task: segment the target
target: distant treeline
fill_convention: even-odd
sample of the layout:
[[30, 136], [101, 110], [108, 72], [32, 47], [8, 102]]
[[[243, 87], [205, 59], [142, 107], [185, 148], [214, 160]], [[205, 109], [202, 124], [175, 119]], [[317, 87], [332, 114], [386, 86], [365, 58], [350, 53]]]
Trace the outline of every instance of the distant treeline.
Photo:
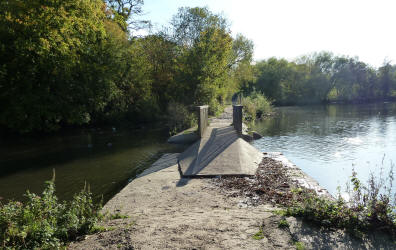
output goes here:
[[219, 112], [222, 103], [239, 89], [233, 75], [239, 65], [252, 63], [253, 43], [241, 35], [232, 38], [227, 20], [205, 8], [181, 8], [168, 26], [160, 32], [142, 37], [136, 36], [138, 30], [144, 26], [149, 25], [149, 21], [141, 20], [143, 0], [26, 0], [0, 1], [0, 126], [18, 132], [53, 131], [65, 126], [122, 121], [128, 120], [135, 123], [166, 118], [168, 110], [185, 112], [186, 107], [199, 104], [209, 104], [211, 108], [210, 113]]
[[246, 65], [241, 71], [239, 75], [242, 89], [245, 94], [249, 94], [254, 90], [264, 93], [269, 98], [277, 105], [314, 104], [312, 103], [335, 102], [353, 102], [358, 103], [382, 100], [394, 100], [396, 97], [396, 65], [392, 65], [388, 62], [384, 63], [382, 67], [376, 69], [361, 61], [356, 58], [351, 58], [343, 56], [335, 56], [328, 52], [321, 52], [305, 56], [290, 62], [284, 59], [280, 59], [272, 58], [258, 62], [254, 65]]
[[139, 29], [150, 25], [149, 21], [141, 19], [143, 0], [15, 0], [0, 2], [0, 128], [22, 133], [40, 131], [52, 131], [67, 126], [110, 123], [125, 121], [136, 123], [165, 119], [170, 121], [171, 129], [180, 129], [194, 118], [188, 116], [188, 107], [209, 103], [211, 115], [219, 112], [223, 104], [235, 93], [241, 91], [248, 94], [255, 90], [255, 95], [262, 93], [279, 105], [288, 104], [313, 103], [327, 101], [366, 101], [393, 97], [396, 89], [395, 80], [395, 66], [387, 64], [377, 70], [353, 58], [335, 57], [327, 52], [301, 58], [294, 62], [272, 58], [252, 65], [253, 43], [242, 35], [232, 36], [227, 20], [220, 15], [213, 13], [206, 8], [180, 8], [168, 26], [158, 32], [145, 36], [137, 36]]

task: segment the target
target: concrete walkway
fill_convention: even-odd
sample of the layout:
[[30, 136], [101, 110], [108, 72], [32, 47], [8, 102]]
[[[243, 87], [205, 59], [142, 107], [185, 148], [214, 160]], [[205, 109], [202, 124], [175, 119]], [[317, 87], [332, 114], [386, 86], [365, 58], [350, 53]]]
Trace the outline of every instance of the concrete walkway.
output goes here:
[[229, 124], [233, 123], [229, 116], [226, 119], [214, 120], [206, 130], [202, 138], [192, 145], [186, 151], [179, 155], [178, 160], [179, 168], [182, 176], [189, 177], [206, 177], [227, 175], [242, 176], [254, 175], [259, 164], [263, 158], [263, 154], [244, 140], [240, 138], [234, 128]]

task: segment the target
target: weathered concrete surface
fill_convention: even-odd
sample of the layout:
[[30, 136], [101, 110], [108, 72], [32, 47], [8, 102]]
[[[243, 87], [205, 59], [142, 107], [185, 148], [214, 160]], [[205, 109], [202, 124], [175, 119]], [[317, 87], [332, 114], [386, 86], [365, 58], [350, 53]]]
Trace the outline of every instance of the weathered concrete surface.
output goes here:
[[263, 156], [261, 152], [239, 137], [235, 129], [231, 126], [221, 123], [210, 124], [201, 139], [191, 146], [179, 156], [179, 165], [182, 175], [190, 177], [193, 176], [201, 177], [208, 176], [235, 175], [254, 175]]
[[196, 142], [200, 138], [198, 134], [197, 133], [197, 127], [192, 127], [194, 128], [190, 128], [179, 133], [170, 137], [167, 141], [168, 143], [175, 144], [190, 144]]
[[[239, 200], [235, 198], [229, 198], [220, 193], [210, 179], [185, 179], [180, 177], [176, 160], [177, 154], [167, 154], [129, 184], [119, 193], [105, 205], [103, 210], [112, 213], [120, 213], [130, 217], [105, 222], [103, 226], [113, 228], [109, 231], [87, 236], [86, 240], [72, 243], [69, 249], [273, 249], [273, 242], [268, 239], [255, 240], [251, 237], [259, 231], [262, 220], [273, 216], [271, 206], [261, 206], [257, 208], [242, 208], [238, 206]], [[285, 249], [289, 247], [288, 239], [277, 243]]]
[[[392, 243], [381, 238], [361, 241], [354, 238], [340, 230], [330, 230], [323, 228], [316, 228], [292, 217], [287, 218], [291, 228], [282, 229], [278, 227], [279, 223], [283, 218], [272, 213], [278, 208], [269, 205], [249, 206], [239, 197], [224, 194], [210, 179], [190, 179], [180, 178], [176, 162], [178, 154], [166, 154], [127, 186], [104, 206], [104, 211], [125, 215], [129, 218], [107, 220], [101, 225], [110, 230], [87, 236], [84, 240], [70, 244], [69, 249], [296, 249], [292, 241], [302, 241], [308, 249], [394, 249]], [[252, 237], [261, 230], [259, 237]]]

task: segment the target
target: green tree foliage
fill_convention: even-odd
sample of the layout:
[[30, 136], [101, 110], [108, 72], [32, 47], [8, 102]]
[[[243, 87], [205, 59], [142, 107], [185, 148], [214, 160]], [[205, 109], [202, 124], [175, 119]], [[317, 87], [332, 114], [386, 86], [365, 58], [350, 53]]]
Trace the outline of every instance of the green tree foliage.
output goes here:
[[144, 2], [143, 0], [103, 0], [106, 4], [107, 8], [109, 8], [112, 18], [122, 29], [125, 32], [135, 31], [145, 27], [150, 26], [150, 22], [146, 20], [142, 20], [137, 18], [143, 14], [143, 10], [142, 9]]
[[186, 104], [209, 104], [211, 114], [216, 113], [219, 109], [219, 107], [230, 93], [229, 89], [234, 89], [235, 85], [231, 83], [230, 77], [234, 68], [241, 63], [250, 63], [252, 57], [253, 45], [249, 40], [240, 35], [235, 39], [232, 38], [227, 22], [222, 16], [211, 13], [207, 8], [180, 8], [178, 14], [172, 19], [172, 38], [175, 43], [179, 45], [179, 51], [180, 55], [177, 59], [176, 80], [178, 83], [178, 88], [181, 93], [179, 101]]
[[[165, 31], [143, 37], [133, 36], [133, 32], [149, 22], [138, 19], [142, 12], [143, 0], [28, 0], [0, 1], [0, 106], [0, 125], [19, 132], [50, 131], [66, 126], [129, 120], [135, 123], [162, 118], [170, 109], [169, 104], [183, 106], [183, 112], [187, 112], [189, 106], [209, 104], [211, 114], [219, 112], [222, 106], [236, 92], [242, 92], [246, 95], [255, 91], [262, 93], [276, 105], [306, 104], [333, 101], [361, 102], [396, 98], [396, 67], [387, 62], [379, 69], [375, 69], [355, 58], [343, 57], [324, 52], [303, 56], [294, 61], [272, 58], [252, 64], [253, 42], [239, 34], [232, 38], [227, 20], [220, 15], [213, 13], [206, 8], [180, 8]], [[189, 120], [182, 123], [189, 124]]]
[[254, 122], [257, 118], [261, 118], [264, 115], [268, 114], [272, 112], [272, 108], [271, 103], [264, 95], [255, 91], [254, 91], [250, 93], [250, 95], [242, 99], [242, 103], [244, 111], [243, 114], [243, 119], [248, 122]]
[[219, 16], [213, 14], [208, 10], [204, 8], [181, 8], [178, 13], [174, 18], [172, 22], [175, 42], [179, 44], [181, 56], [177, 58], [177, 79], [180, 90], [185, 95], [180, 95], [182, 103], [188, 104], [209, 104], [211, 108], [211, 112], [216, 111], [217, 103], [217, 98], [221, 100], [220, 91], [224, 83], [223, 79], [227, 69], [227, 64], [232, 52], [232, 39], [225, 20]]
[[130, 36], [146, 22], [138, 20], [142, 10], [143, 0], [49, 0], [41, 1], [37, 0], [27, 1], [16, 0], [0, 2], [0, 105], [5, 108], [0, 109], [0, 125], [19, 132], [44, 131], [55, 130], [63, 126], [89, 124], [101, 122], [129, 120], [133, 122], [151, 121], [160, 117], [169, 110], [168, 105], [174, 103], [186, 106], [201, 104], [210, 104], [212, 114], [219, 110], [220, 105], [237, 90], [241, 84], [236, 76], [250, 66], [253, 50], [253, 44], [241, 35], [232, 38], [227, 22], [222, 16], [212, 13], [206, 8], [181, 8], [172, 21], [168, 32], [162, 32], [144, 37]]
[[0, 123], [21, 131], [42, 130], [51, 130], [57, 128], [61, 123], [70, 124], [82, 124], [90, 121], [90, 112], [102, 110], [109, 96], [108, 93], [112, 87], [106, 79], [106, 65], [102, 63], [104, 42], [106, 38], [104, 22], [103, 2], [98, 0], [84, 1], [67, 0], [63, 1], [50, 0], [44, 1], [15, 1], [3, 1], [0, 6], [0, 67], [2, 72], [0, 82], [0, 105], [5, 108], [0, 109]]
[[159, 33], [159, 34], [147, 36], [141, 40], [142, 47], [147, 58], [150, 69], [150, 78], [152, 81], [152, 85], [153, 95], [156, 99], [160, 107], [166, 108], [169, 103], [178, 101], [177, 95], [183, 95], [175, 81], [175, 78], [177, 66], [176, 61], [178, 57], [178, 48], [177, 44], [170, 40], [167, 35], [163, 33]]
[[[142, 114], [151, 114], [140, 112], [148, 106], [152, 109], [151, 90], [148, 61], [141, 43], [137, 40], [128, 40], [128, 35], [117, 22], [117, 17], [108, 11], [104, 3], [98, 0], [74, 1], [76, 0], [58, 1], [54, 0], [34, 1], [10, 1], [1, 4], [0, 33], [0, 70], [0, 105], [5, 108], [0, 110], [0, 123], [17, 131], [24, 132], [39, 130], [54, 130], [64, 125], [78, 125], [109, 119], [120, 118], [129, 113], [131, 117], [138, 112]], [[140, 120], [141, 116], [136, 116], [134, 120]]]
[[290, 62], [284, 59], [271, 58], [257, 63], [254, 67], [256, 80], [249, 83], [249, 87], [243, 87], [250, 91], [257, 89], [273, 100], [275, 104], [280, 105], [306, 104], [332, 101], [353, 102], [361, 102], [390, 99], [395, 90], [396, 82], [395, 67], [387, 63], [377, 70], [362, 62], [356, 58], [352, 58], [340, 56], [335, 57], [331, 53], [325, 52], [321, 52], [301, 57], [294, 61]]

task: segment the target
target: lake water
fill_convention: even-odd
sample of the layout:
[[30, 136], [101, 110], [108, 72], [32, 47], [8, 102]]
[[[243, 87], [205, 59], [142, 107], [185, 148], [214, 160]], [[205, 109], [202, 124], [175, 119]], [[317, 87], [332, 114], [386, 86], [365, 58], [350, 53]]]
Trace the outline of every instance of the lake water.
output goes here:
[[56, 175], [56, 188], [59, 199], [70, 199], [74, 193], [79, 192], [84, 186], [85, 182], [90, 185], [90, 189], [97, 199], [103, 195], [105, 201], [117, 192], [140, 172], [149, 166], [165, 152], [181, 152], [183, 147], [172, 146], [166, 143], [168, 136], [167, 132], [160, 128], [134, 130], [110, 128], [108, 129], [96, 129], [74, 130], [55, 135], [46, 136], [3, 138], [0, 142], [0, 198], [21, 200], [26, 190], [41, 194], [46, 180], [51, 180], [54, 168]]
[[[277, 108], [274, 117], [256, 123], [254, 129], [262, 134], [263, 138], [252, 143], [263, 152], [280, 151], [291, 161], [316, 180], [333, 194], [337, 194], [337, 185], [344, 189], [354, 168], [360, 179], [366, 182], [371, 172], [378, 176], [383, 168], [384, 176], [388, 174], [392, 164], [396, 162], [396, 103], [378, 103], [374, 104], [354, 105], [335, 105], [317, 106], [285, 107]], [[395, 193], [396, 182], [393, 181], [393, 193]]]
[[[53, 169], [55, 169], [57, 194], [62, 199], [69, 199], [84, 187], [85, 182], [89, 183], [91, 190], [97, 198], [103, 195], [105, 201], [117, 192], [139, 173], [166, 152], [182, 152], [185, 148], [166, 144], [167, 132], [160, 128], [155, 128], [136, 130], [108, 128], [110, 129], [90, 129], [74, 130], [60, 134], [47, 136], [0, 138], [0, 198], [21, 200], [26, 190], [37, 193], [41, 193], [45, 181], [51, 179]], [[316, 180], [333, 194], [336, 194], [337, 186], [343, 186], [348, 180], [354, 166], [360, 178], [366, 180], [372, 171], [378, 175], [382, 165], [386, 174], [390, 169], [391, 161], [396, 162], [396, 102], [364, 105], [341, 105], [286, 107], [276, 109], [277, 114], [273, 117], [257, 123], [254, 128], [265, 136], [252, 144], [264, 152], [279, 151]], [[385, 154], [384, 163], [381, 162]], [[396, 186], [395, 181], [393, 191]]]

